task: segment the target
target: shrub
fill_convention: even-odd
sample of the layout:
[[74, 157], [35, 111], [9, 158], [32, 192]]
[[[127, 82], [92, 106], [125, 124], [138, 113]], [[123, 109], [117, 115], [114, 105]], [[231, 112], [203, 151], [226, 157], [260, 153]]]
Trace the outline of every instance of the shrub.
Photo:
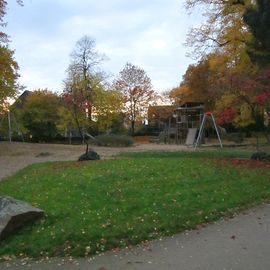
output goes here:
[[163, 123], [158, 124], [160, 125], [142, 125], [136, 128], [135, 132], [135, 136], [158, 136], [159, 133], [164, 130], [165, 126], [165, 124]]
[[265, 152], [256, 152], [258, 153], [254, 153], [251, 157], [251, 159], [263, 161], [270, 161], [270, 154], [268, 154]]
[[118, 146], [125, 147], [133, 145], [134, 141], [133, 141], [132, 137], [123, 135], [109, 134], [104, 134], [96, 137], [95, 136], [96, 140], [89, 140], [88, 142], [91, 144], [93, 144], [101, 146]]
[[242, 143], [244, 140], [244, 134], [240, 132], [235, 132], [233, 133], [229, 133], [225, 135], [225, 137], [228, 141], [232, 141], [236, 143]]

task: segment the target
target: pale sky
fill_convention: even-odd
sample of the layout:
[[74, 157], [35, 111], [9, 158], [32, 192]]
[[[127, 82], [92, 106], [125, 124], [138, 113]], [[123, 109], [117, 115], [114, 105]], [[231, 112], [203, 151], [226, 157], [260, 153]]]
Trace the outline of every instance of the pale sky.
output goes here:
[[24, 7], [19, 7], [14, 0], [9, 2], [6, 19], [8, 25], [5, 30], [10, 36], [11, 42], [10, 47], [15, 50], [15, 57], [20, 66], [20, 82], [29, 90], [44, 88], [59, 92], [63, 90], [63, 81], [66, 76], [66, 70], [70, 62], [70, 54], [75, 44], [82, 36], [87, 35], [96, 40], [96, 47], [99, 52], [105, 54], [108, 58], [101, 67], [114, 77], [124, 68], [126, 61], [143, 68], [151, 79], [155, 90], [160, 93], [178, 85], [188, 66], [193, 60], [185, 56], [187, 49], [183, 46], [188, 29], [198, 23], [199, 14], [187, 15], [183, 7], [183, 0], [43, 0], [24, 0]]

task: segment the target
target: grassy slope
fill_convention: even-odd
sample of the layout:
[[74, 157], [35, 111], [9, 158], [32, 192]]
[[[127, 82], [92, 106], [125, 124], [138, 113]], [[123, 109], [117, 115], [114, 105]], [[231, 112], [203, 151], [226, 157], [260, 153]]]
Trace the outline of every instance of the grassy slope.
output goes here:
[[[0, 255], [7, 254], [23, 254], [36, 257], [41, 255], [62, 256], [71, 254], [75, 256], [82, 256], [121, 246], [138, 243], [143, 240], [171, 234], [195, 227], [198, 224], [215, 220], [227, 213], [241, 207], [260, 202], [270, 198], [270, 170], [241, 167], [235, 167], [219, 163], [212, 159], [206, 159], [210, 156], [238, 156], [240, 153], [222, 152], [208, 152], [206, 153], [156, 153], [128, 154], [120, 159], [94, 162], [62, 162], [38, 164], [29, 167], [21, 171], [6, 181], [0, 183], [0, 195], [9, 195], [26, 201], [46, 211], [46, 217], [35, 224], [22, 230], [17, 234], [7, 239], [0, 247]], [[247, 153], [241, 153], [244, 157]]]

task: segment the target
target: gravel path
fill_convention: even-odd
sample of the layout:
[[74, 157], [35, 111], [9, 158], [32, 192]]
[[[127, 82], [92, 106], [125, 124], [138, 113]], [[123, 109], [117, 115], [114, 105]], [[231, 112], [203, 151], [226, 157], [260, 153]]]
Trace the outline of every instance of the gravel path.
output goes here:
[[[14, 142], [10, 143], [6, 142], [0, 142], [0, 180], [31, 164], [36, 163], [48, 161], [77, 160], [80, 155], [85, 151], [85, 146], [81, 145], [72, 145], [50, 144], [42, 144], [20, 143]], [[95, 146], [90, 148], [94, 149], [100, 155], [102, 159], [112, 158], [116, 155], [122, 152], [130, 152], [153, 151], [176, 151], [187, 150], [188, 148], [184, 146], [179, 145], [145, 144], [141, 144], [130, 147], [101, 147]]]

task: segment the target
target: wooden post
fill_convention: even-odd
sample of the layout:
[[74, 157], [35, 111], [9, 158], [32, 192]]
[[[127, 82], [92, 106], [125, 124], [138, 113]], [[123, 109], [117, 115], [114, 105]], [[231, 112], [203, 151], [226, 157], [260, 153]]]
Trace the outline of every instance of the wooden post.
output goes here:
[[8, 125], [9, 131], [8, 129], [9, 139], [10, 144], [12, 141], [12, 136], [11, 125], [11, 121], [10, 112], [8, 109]]

